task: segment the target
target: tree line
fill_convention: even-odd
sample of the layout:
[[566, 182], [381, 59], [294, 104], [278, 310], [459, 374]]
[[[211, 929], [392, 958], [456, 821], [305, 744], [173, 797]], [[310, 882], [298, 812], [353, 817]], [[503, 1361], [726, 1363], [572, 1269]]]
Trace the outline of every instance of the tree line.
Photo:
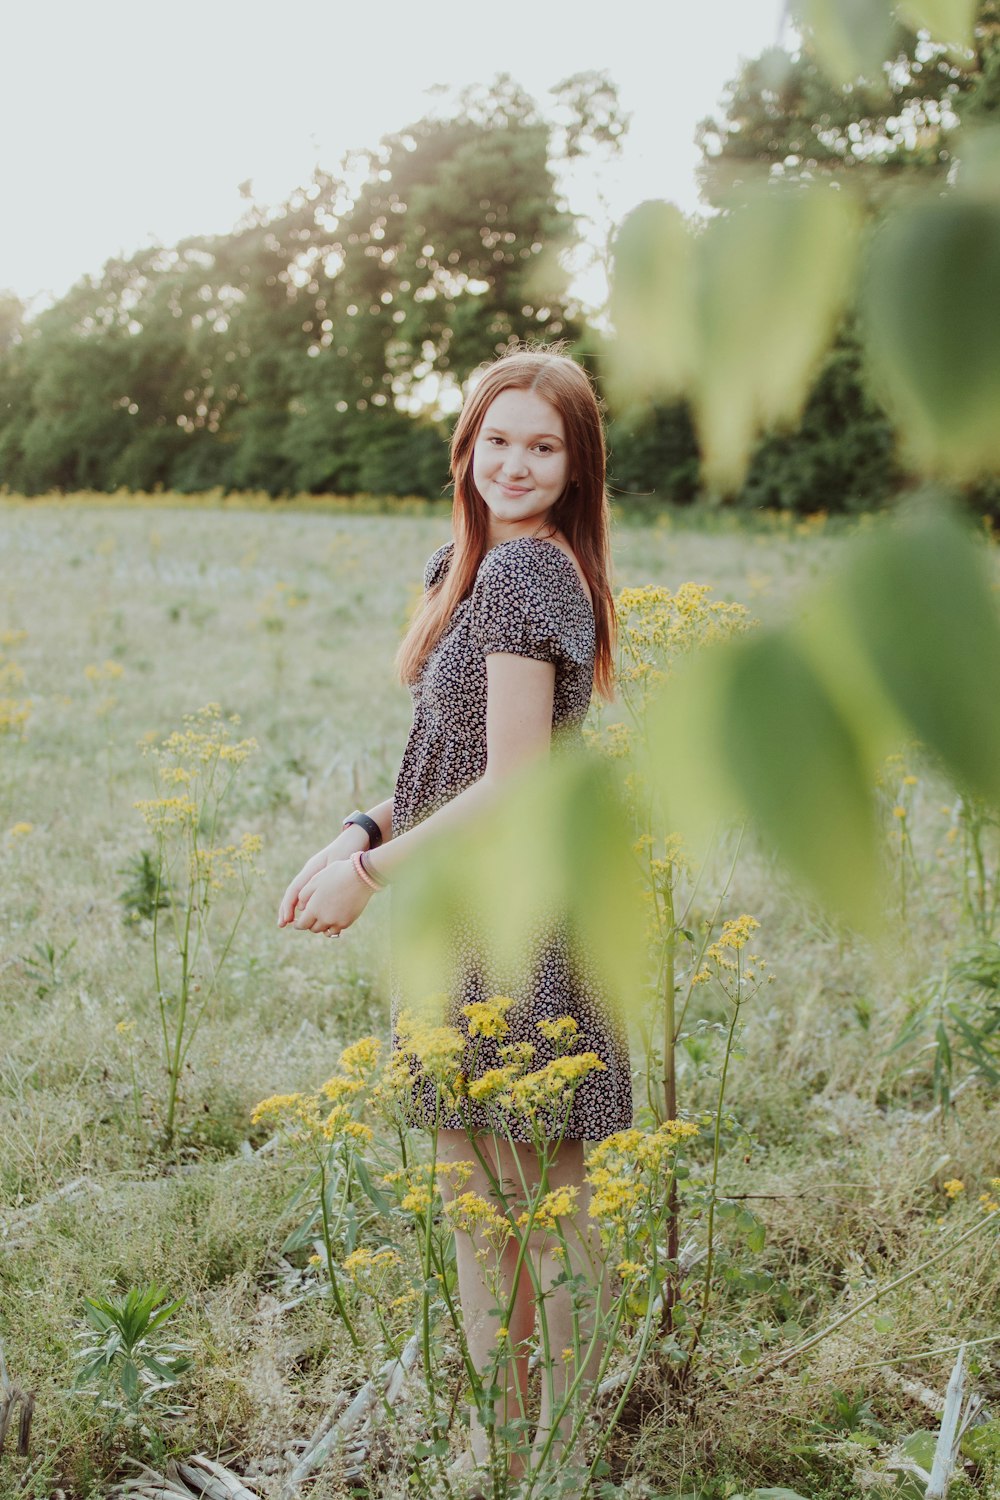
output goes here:
[[[628, 122], [606, 74], [578, 74], [556, 87], [548, 115], [508, 76], [462, 95], [447, 117], [427, 117], [344, 164], [339, 175], [320, 170], [276, 210], [252, 203], [231, 233], [191, 238], [112, 261], [33, 317], [14, 294], [0, 294], [0, 484], [12, 491], [255, 489], [277, 496], [305, 492], [440, 496], [446, 484], [448, 418], [472, 369], [513, 341], [567, 339], [606, 392], [612, 490], [624, 505], [643, 496], [687, 504], [703, 493], [698, 447], [687, 406], [618, 398], [605, 381], [608, 336], [590, 323], [571, 294], [565, 254], [578, 242], [577, 224], [556, 189], [559, 162], [618, 150]], [[750, 60], [726, 93], [718, 114], [700, 126], [702, 196], [718, 208], [758, 175], [838, 173], [861, 185], [872, 214], [898, 180], [947, 176], [950, 134], [960, 118], [1000, 113], [1000, 5], [990, 0], [981, 7], [975, 66], [964, 65], [900, 32], [899, 59], [882, 88], [839, 89], [827, 82], [806, 47]], [[908, 481], [888, 420], [872, 391], [848, 322], [817, 377], [796, 430], [771, 433], [760, 445], [735, 505], [835, 511], [880, 506]], [[980, 506], [997, 507], [1000, 491], [986, 481], [972, 498]]]

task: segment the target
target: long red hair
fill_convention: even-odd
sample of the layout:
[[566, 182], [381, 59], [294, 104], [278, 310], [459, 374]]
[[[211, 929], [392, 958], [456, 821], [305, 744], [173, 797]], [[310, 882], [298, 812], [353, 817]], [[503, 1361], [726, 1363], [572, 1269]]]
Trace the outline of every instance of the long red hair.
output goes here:
[[597, 398], [585, 370], [567, 355], [549, 350], [516, 348], [486, 367], [468, 395], [452, 436], [450, 452], [454, 497], [452, 516], [454, 551], [445, 577], [425, 595], [401, 643], [396, 662], [401, 681], [412, 684], [448, 626], [455, 607], [472, 591], [478, 569], [489, 547], [487, 506], [474, 484], [472, 451], [486, 412], [495, 397], [509, 389], [532, 391], [553, 404], [564, 424], [570, 481], [549, 512], [549, 519], [565, 536], [590, 587], [595, 623], [595, 687], [608, 701], [613, 697], [616, 618], [610, 583], [610, 514], [605, 485], [606, 453], [602, 420]]

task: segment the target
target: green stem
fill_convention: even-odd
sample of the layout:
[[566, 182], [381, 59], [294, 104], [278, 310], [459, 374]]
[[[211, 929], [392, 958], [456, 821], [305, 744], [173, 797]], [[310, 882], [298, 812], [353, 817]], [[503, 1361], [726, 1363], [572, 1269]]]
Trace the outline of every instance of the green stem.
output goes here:
[[323, 1227], [324, 1245], [332, 1294], [339, 1314], [347, 1330], [352, 1343], [356, 1350], [361, 1350], [362, 1346], [343, 1300], [338, 1283], [338, 1271], [333, 1258], [332, 1239], [327, 1200], [327, 1179], [325, 1162], [320, 1162], [320, 1198]]
[[707, 1317], [711, 1296], [714, 1259], [714, 1226], [720, 1151], [722, 1118], [728, 1071], [740, 1009], [742, 993], [742, 973], [737, 971], [736, 994], [733, 1004], [733, 1014], [727, 1037], [718, 1093], [713, 1143], [712, 1169], [707, 1224], [707, 1250], [702, 1301], [698, 1320], [693, 1330], [682, 1370], [682, 1376], [688, 1371]]

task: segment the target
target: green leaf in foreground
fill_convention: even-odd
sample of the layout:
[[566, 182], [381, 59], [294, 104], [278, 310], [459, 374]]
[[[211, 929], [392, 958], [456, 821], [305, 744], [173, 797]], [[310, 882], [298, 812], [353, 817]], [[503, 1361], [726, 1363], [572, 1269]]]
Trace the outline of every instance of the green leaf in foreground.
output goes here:
[[394, 884], [393, 935], [396, 968], [409, 1004], [417, 1005], [452, 988], [455, 930], [476, 934], [491, 971], [513, 983], [523, 955], [533, 950], [551, 922], [565, 923], [578, 940], [605, 990], [623, 1003], [632, 1003], [641, 991], [645, 968], [645, 949], [636, 864], [630, 845], [628, 817], [608, 766], [589, 755], [558, 755], [531, 765], [499, 788], [493, 805], [476, 818], [436, 839]]
[[933, 41], [947, 45], [955, 45], [967, 48], [972, 46], [974, 21], [977, 9], [977, 0], [899, 0], [897, 8], [902, 19], [915, 31], [926, 31]]
[[939, 756], [956, 781], [996, 803], [1000, 802], [1000, 617], [982, 545], [974, 541], [957, 518], [940, 507], [928, 507], [864, 539], [840, 579], [844, 617], [849, 619], [885, 694], [918, 739]]
[[730, 652], [721, 706], [721, 734], [728, 774], [751, 812], [783, 858], [834, 908], [863, 926], [870, 926], [878, 905], [878, 850], [867, 765], [855, 732], [797, 642], [788, 632], [757, 637]]
[[923, 202], [891, 215], [874, 235], [862, 288], [862, 305], [869, 363], [881, 395], [919, 469], [962, 480], [1000, 467], [1000, 202], [955, 196]]
[[813, 47], [823, 70], [836, 83], [849, 86], [862, 78], [872, 79], [879, 76], [892, 42], [894, 24], [888, 0], [795, 0], [792, 13]]

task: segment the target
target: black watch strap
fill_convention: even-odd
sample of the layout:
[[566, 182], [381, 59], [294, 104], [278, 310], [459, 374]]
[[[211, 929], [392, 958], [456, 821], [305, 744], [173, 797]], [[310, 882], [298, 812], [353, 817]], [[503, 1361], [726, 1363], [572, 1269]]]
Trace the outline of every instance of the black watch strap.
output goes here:
[[379, 847], [383, 841], [383, 835], [377, 822], [365, 813], [359, 810], [355, 810], [344, 820], [343, 827], [355, 824], [364, 830], [369, 838], [369, 848], [373, 850]]

